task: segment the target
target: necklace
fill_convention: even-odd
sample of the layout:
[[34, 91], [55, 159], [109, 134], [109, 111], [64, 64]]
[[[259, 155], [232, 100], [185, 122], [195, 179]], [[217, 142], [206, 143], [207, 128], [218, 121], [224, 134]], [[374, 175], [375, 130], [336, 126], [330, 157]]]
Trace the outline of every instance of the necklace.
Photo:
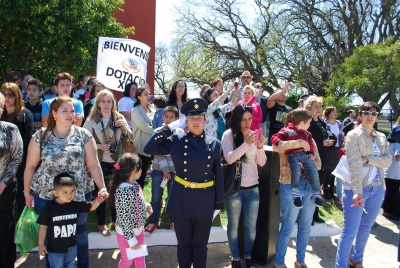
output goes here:
[[72, 128], [70, 128], [67, 133], [65, 137], [63, 138], [59, 137], [57, 130], [56, 128], [55, 130], [55, 134], [58, 139], [64, 139], [68, 137], [70, 133], [71, 129]]

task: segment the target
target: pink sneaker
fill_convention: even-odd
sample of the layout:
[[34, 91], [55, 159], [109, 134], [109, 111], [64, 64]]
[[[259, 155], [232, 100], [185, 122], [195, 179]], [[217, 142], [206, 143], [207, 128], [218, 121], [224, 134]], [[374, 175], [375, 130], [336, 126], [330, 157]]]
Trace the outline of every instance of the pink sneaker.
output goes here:
[[174, 230], [174, 223], [171, 223], [170, 226], [171, 229]]
[[149, 224], [145, 229], [145, 236], [147, 236], [147, 237], [151, 235], [157, 228], [157, 225], [155, 224]]

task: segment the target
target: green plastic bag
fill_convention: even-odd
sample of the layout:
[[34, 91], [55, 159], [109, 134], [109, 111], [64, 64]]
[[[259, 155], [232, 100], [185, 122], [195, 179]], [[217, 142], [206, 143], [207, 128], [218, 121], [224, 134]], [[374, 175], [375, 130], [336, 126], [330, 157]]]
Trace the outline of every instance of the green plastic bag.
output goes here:
[[34, 248], [38, 246], [38, 240], [39, 224], [36, 223], [38, 216], [37, 211], [33, 208], [29, 208], [25, 206], [25, 207], [16, 226], [14, 238], [14, 242], [21, 254], [25, 254], [30, 251]]

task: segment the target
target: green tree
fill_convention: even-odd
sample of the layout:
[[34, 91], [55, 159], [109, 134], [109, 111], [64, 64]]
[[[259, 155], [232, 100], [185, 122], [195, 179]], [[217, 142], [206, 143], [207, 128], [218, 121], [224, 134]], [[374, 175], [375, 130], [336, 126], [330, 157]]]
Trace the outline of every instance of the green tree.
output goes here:
[[125, 2], [121, 0], [89, 0], [85, 1], [71, 0], [0, 0], [0, 58], [0, 75], [9, 70], [14, 70], [24, 73], [30, 73], [34, 76], [46, 81], [55, 76], [58, 72], [67, 71], [75, 75], [87, 73], [95, 73], [98, 36], [104, 36], [125, 38], [130, 34], [134, 34], [134, 27], [125, 28], [113, 18], [113, 13], [122, 11], [119, 7]]
[[347, 0], [258, 0], [251, 1], [238, 0], [183, 0], [180, 5], [176, 7], [177, 25], [176, 30], [177, 34], [195, 47], [193, 57], [202, 52], [201, 47], [213, 52], [213, 58], [208, 58], [211, 66], [216, 66], [212, 61], [215, 57], [226, 62], [225, 66], [230, 68], [230, 72], [220, 71], [217, 77], [234, 78], [244, 70], [249, 70], [254, 76], [254, 80], [277, 87], [282, 86], [282, 81], [293, 80], [297, 86], [307, 88], [309, 93], [324, 96], [328, 81], [338, 65], [344, 62], [345, 58], [351, 56], [356, 47], [374, 43], [382, 42], [391, 36], [399, 41], [400, 1], [365, 0], [361, 1]]
[[[395, 111], [395, 118], [399, 117], [400, 107], [397, 94], [400, 86], [400, 43], [389, 38], [386, 42], [382, 43], [363, 46], [355, 49], [353, 55], [347, 58], [343, 64], [339, 65], [337, 70], [332, 77], [329, 86], [329, 94], [332, 101], [341, 102], [345, 100], [349, 101], [354, 94], [358, 94], [364, 101], [372, 101], [377, 102], [381, 108], [389, 100], [392, 107]], [[386, 97], [380, 98], [386, 93]]]

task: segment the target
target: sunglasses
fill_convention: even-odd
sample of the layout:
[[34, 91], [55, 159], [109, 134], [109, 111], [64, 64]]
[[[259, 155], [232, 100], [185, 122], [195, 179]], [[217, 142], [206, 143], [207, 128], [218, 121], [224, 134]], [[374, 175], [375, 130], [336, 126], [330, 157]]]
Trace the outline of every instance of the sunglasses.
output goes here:
[[374, 111], [370, 112], [372, 111], [361, 111], [362, 114], [368, 116], [370, 113], [372, 116], [376, 116], [379, 115], [379, 112]]
[[11, 98], [15, 97], [14, 93], [6, 93], [2, 92], [3, 96], [6, 98]]
[[265, 88], [263, 86], [257, 85], [259, 86], [254, 86], [257, 88]]
[[250, 76], [242, 76], [242, 78], [246, 79], [250, 79], [252, 77]]

